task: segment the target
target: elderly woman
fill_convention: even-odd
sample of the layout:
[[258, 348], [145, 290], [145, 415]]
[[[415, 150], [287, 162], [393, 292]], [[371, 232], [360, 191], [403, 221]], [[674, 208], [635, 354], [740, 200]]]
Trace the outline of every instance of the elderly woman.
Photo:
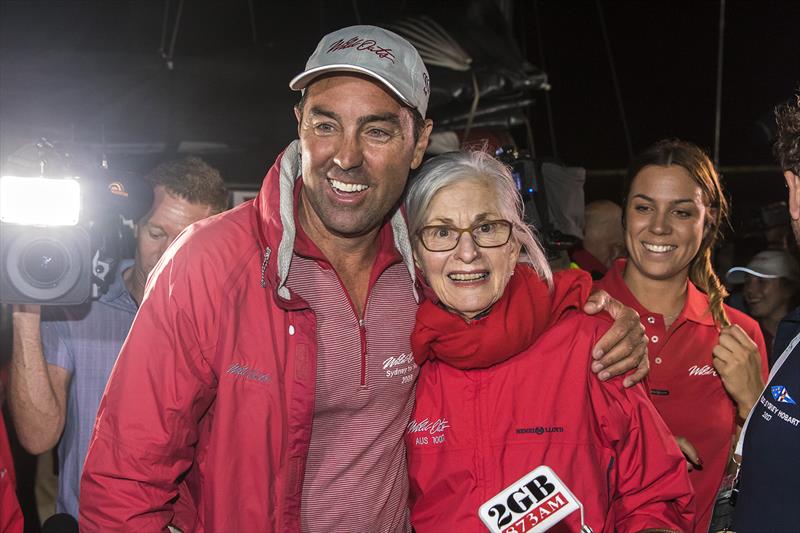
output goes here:
[[[411, 519], [416, 531], [484, 531], [478, 508], [540, 465], [548, 465], [585, 508], [562, 519], [570, 531], [578, 531], [582, 521], [596, 531], [630, 532], [652, 527], [686, 531], [693, 525], [693, 496], [680, 452], [641, 386], [625, 389], [620, 378], [601, 383], [589, 372], [590, 348], [608, 327], [609, 321], [576, 311], [592, 280], [578, 270], [556, 275], [575, 277], [579, 291], [553, 292], [553, 277], [540, 246], [521, 217], [521, 201], [509, 170], [486, 153], [458, 153], [436, 156], [423, 166], [407, 197], [406, 204], [416, 262], [434, 295], [420, 307], [412, 340], [415, 359], [421, 366], [416, 392], [416, 407], [407, 431], [411, 493]], [[495, 531], [524, 531], [543, 517], [530, 514], [536, 494], [521, 492], [489, 512]]]

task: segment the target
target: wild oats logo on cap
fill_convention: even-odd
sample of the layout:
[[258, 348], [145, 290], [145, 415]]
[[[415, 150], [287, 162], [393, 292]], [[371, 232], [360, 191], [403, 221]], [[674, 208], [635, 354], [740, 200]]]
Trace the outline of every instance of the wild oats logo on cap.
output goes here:
[[391, 49], [380, 46], [375, 40], [367, 39], [362, 39], [357, 36], [355, 36], [345, 42], [344, 39], [340, 39], [333, 44], [328, 50], [327, 53], [354, 48], [359, 51], [366, 51], [374, 53], [381, 59], [386, 59], [394, 63], [395, 57], [392, 53]]
[[322, 38], [313, 54], [309, 58], [304, 71], [291, 80], [289, 87], [294, 90], [303, 90], [317, 78], [324, 74], [339, 72], [359, 73], [377, 80], [406, 105], [417, 110], [424, 117], [426, 113], [430, 91], [430, 79], [422, 58], [414, 46], [398, 34], [375, 26], [359, 25], [342, 29], [329, 34]]

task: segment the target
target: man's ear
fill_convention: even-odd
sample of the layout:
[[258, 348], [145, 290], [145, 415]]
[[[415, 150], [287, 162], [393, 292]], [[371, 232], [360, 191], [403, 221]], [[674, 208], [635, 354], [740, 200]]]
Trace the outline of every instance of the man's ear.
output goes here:
[[789, 211], [791, 219], [794, 221], [800, 220], [800, 177], [791, 170], [785, 170], [784, 176], [788, 190], [789, 190], [788, 197]]
[[410, 166], [411, 170], [418, 168], [422, 161], [428, 145], [430, 135], [432, 131], [433, 123], [431, 119], [425, 119], [425, 124], [415, 145], [412, 160]]
[[298, 136], [300, 135], [300, 131], [302, 119], [302, 112], [296, 104], [293, 109], [297, 122], [297, 130]]

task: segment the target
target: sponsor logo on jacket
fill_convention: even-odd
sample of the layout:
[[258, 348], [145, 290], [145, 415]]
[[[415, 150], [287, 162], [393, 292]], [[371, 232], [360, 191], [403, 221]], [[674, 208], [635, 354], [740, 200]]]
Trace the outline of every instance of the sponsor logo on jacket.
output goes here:
[[518, 428], [514, 431], [518, 434], [530, 434], [541, 435], [547, 433], [564, 433], [564, 427], [560, 426], [536, 426], [534, 427], [526, 427]]
[[407, 427], [407, 434], [414, 436], [414, 445], [426, 445], [431, 444], [438, 445], [445, 442], [445, 430], [451, 426], [446, 418], [439, 418], [432, 422], [428, 417], [418, 422], [414, 418], [410, 421]]
[[226, 371], [226, 373], [237, 377], [263, 384], [269, 382], [272, 377], [268, 374], [239, 363], [233, 363]]
[[800, 426], [800, 419], [799, 419], [784, 411], [774, 404], [766, 399], [764, 394], [759, 399], [760, 404], [764, 407], [764, 409], [761, 415], [765, 420], [770, 421], [775, 416], [784, 422], [796, 427]]

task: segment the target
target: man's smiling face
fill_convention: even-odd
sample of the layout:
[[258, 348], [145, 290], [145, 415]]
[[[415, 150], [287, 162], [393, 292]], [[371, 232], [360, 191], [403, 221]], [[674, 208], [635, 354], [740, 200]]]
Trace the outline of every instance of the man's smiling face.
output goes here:
[[296, 109], [302, 156], [303, 185], [300, 209], [304, 217], [313, 227], [339, 237], [358, 237], [377, 229], [387, 215], [399, 202], [405, 187], [410, 168], [415, 168], [421, 163], [430, 128], [425, 129], [418, 140], [414, 140], [412, 112], [393, 97], [378, 83], [359, 75], [336, 75], [319, 79], [308, 86], [302, 109]]

